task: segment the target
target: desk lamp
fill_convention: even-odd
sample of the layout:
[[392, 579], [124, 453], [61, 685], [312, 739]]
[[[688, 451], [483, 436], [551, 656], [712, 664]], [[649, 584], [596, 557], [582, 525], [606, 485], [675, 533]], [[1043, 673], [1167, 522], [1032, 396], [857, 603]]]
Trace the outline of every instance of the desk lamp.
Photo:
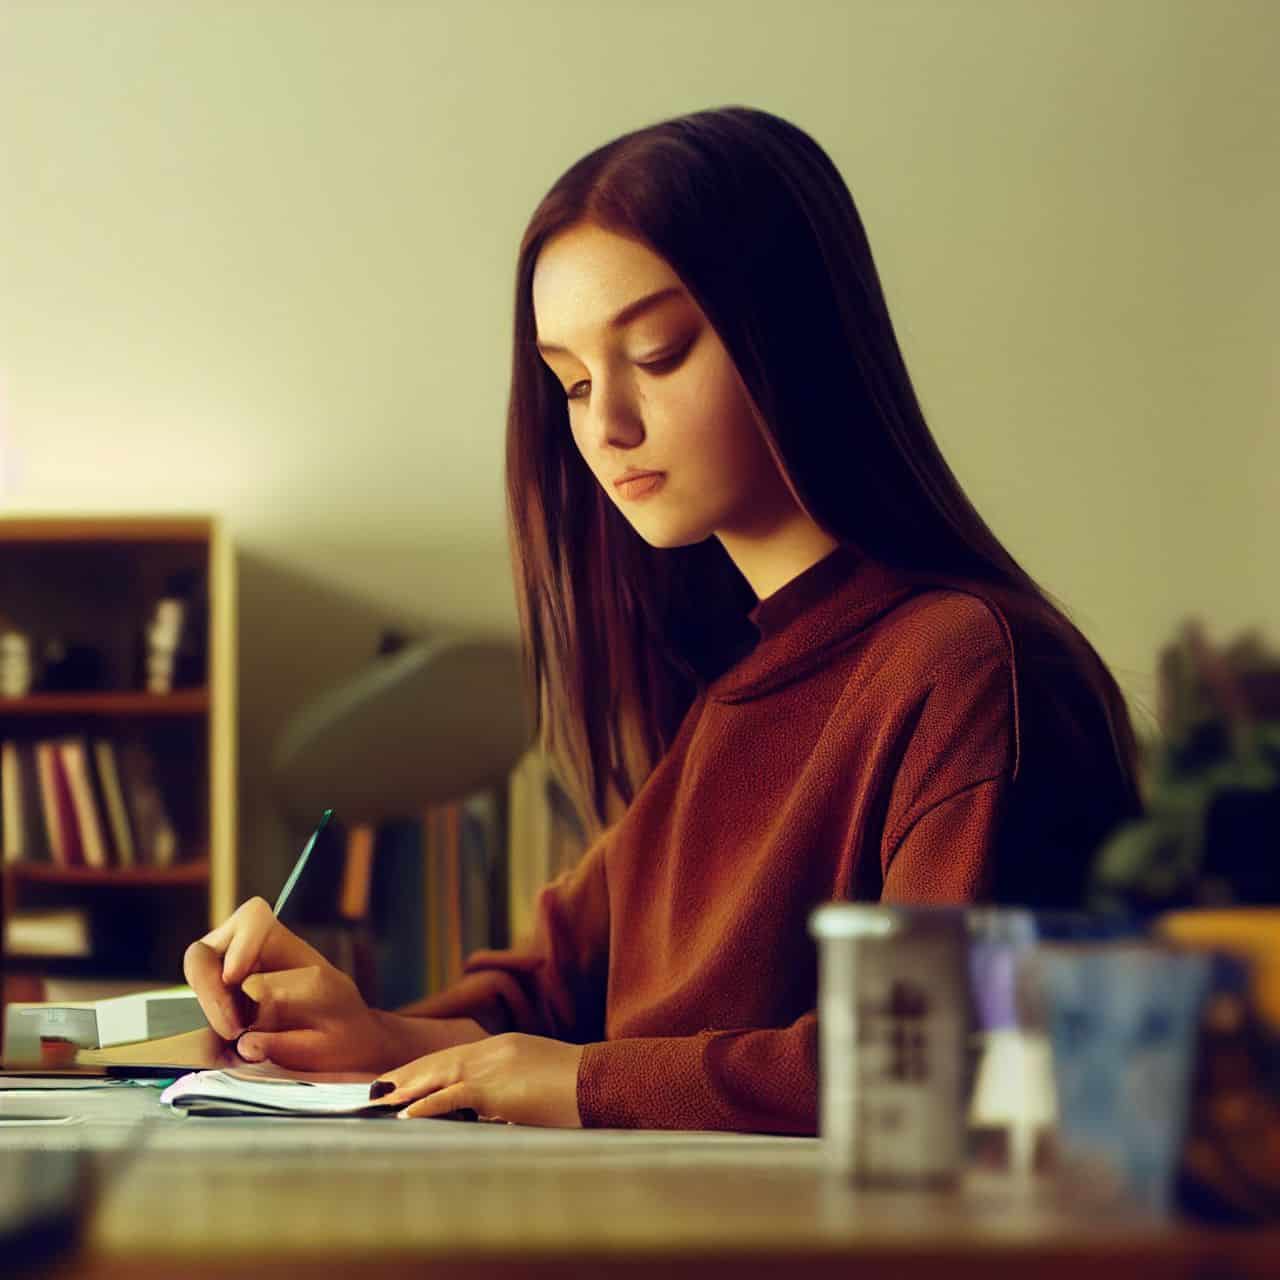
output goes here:
[[[305, 703], [289, 720], [275, 744], [271, 765], [276, 794], [286, 817], [300, 829], [312, 828], [323, 809], [332, 808], [347, 837], [345, 847], [317, 848], [298, 888], [296, 916], [315, 925], [339, 921], [330, 958], [353, 974], [363, 993], [394, 1005], [417, 996], [406, 957], [421, 945], [404, 906], [370, 890], [376, 829], [385, 824], [424, 822], [428, 809], [489, 790], [495, 794], [501, 867], [506, 863], [507, 784], [510, 773], [533, 742], [523, 695], [523, 670], [516, 646], [453, 635], [408, 642], [394, 633], [386, 633], [378, 655], [354, 676]], [[392, 879], [409, 899], [418, 899], [426, 871], [414, 840], [411, 849], [392, 831], [379, 859], [390, 858], [376, 884]], [[492, 907], [505, 926], [505, 873], [495, 883]], [[381, 921], [377, 946], [368, 931], [371, 909]], [[311, 941], [329, 950], [314, 933]]]
[[311, 827], [324, 808], [333, 808], [342, 822], [377, 823], [418, 817], [427, 806], [447, 803], [502, 783], [533, 741], [523, 698], [523, 671], [516, 646], [458, 636], [441, 636], [408, 642], [389, 632], [383, 638], [383, 651], [351, 678], [309, 701], [292, 716], [277, 741], [271, 764], [277, 791], [288, 817]]

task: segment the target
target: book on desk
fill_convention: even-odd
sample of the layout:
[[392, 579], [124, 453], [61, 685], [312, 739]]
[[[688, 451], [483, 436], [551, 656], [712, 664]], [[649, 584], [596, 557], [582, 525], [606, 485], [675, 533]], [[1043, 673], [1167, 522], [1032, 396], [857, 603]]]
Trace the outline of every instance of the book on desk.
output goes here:
[[2, 1059], [7, 1064], [42, 1062], [41, 1043], [56, 1040], [73, 1049], [96, 1050], [143, 1041], [153, 1041], [208, 1026], [194, 992], [187, 986], [139, 992], [95, 1001], [69, 1001], [50, 1003], [13, 1002], [6, 1007]]

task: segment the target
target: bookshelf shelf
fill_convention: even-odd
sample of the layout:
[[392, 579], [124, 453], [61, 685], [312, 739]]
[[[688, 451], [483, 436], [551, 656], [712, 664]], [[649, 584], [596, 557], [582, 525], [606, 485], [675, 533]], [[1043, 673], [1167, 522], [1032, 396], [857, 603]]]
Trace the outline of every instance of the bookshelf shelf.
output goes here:
[[208, 713], [210, 702], [207, 687], [163, 694], [129, 691], [94, 693], [37, 693], [18, 698], [0, 698], [0, 715], [40, 716], [45, 715], [104, 716], [173, 716], [202, 715]]
[[3, 536], [8, 542], [99, 544], [177, 543], [182, 542], [201, 544], [209, 540], [210, 526], [208, 517], [116, 516], [14, 516], [5, 517]]
[[[179, 982], [184, 947], [232, 911], [236, 902], [237, 728], [236, 586], [233, 548], [218, 516], [162, 513], [0, 515], [0, 629], [27, 637], [32, 676], [26, 695], [0, 698], [0, 811], [21, 814], [13, 829], [1, 820], [6, 862], [0, 871], [0, 921], [23, 912], [83, 912], [93, 941], [91, 956], [7, 956], [9, 976], [69, 971], [89, 977], [121, 976]], [[159, 600], [188, 602], [176, 613], [181, 629], [171, 693], [147, 692]], [[108, 866], [84, 866], [85, 851], [98, 847]], [[15, 853], [11, 830], [22, 831]], [[66, 664], [53, 679], [52, 665]]]
[[67, 867], [17, 863], [5, 869], [5, 874], [14, 880], [33, 883], [86, 886], [108, 885], [114, 887], [158, 887], [208, 884], [210, 868], [208, 859], [194, 859], [165, 867], [107, 868]]

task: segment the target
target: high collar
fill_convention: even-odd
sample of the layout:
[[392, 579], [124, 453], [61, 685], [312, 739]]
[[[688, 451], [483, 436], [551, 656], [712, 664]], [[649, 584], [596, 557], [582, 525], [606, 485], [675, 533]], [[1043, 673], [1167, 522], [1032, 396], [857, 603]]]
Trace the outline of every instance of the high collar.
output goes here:
[[817, 604], [851, 576], [860, 558], [854, 548], [841, 544], [767, 597], [761, 598], [748, 615], [763, 640], [779, 632], [808, 609]]
[[856, 639], [858, 633], [921, 588], [908, 577], [843, 544], [770, 595], [758, 601], [747, 616], [760, 633], [759, 643], [708, 686], [708, 696], [720, 702], [735, 703], [762, 696], [806, 675]]

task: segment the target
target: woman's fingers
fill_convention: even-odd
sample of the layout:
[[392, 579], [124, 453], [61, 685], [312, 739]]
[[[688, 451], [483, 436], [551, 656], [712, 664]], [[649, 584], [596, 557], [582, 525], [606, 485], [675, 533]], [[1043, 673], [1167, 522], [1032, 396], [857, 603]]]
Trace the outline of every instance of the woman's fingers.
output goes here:
[[324, 1071], [330, 1068], [332, 1056], [331, 1038], [323, 1032], [309, 1029], [299, 1029], [271, 1032], [252, 1030], [239, 1037], [235, 1050], [245, 1061], [256, 1062], [268, 1060], [279, 1066], [300, 1071]]
[[242, 992], [257, 1004], [257, 1013], [251, 1025], [253, 1031], [271, 1032], [315, 1027], [319, 1016], [325, 1011], [319, 969], [309, 966], [304, 968], [249, 974], [242, 984]]
[[200, 940], [191, 944], [184, 953], [183, 966], [185, 979], [196, 995], [202, 1010], [214, 1031], [224, 1039], [233, 1039], [248, 1023], [241, 1021], [242, 1010], [237, 1008], [233, 993], [222, 981], [222, 956]]
[[265, 898], [254, 897], [244, 902], [221, 924], [199, 939], [203, 944], [223, 956], [221, 979], [228, 987], [238, 986], [248, 974], [256, 970], [287, 969], [322, 963], [321, 954], [278, 922]]
[[200, 940], [220, 954], [225, 953], [228, 945], [247, 917], [260, 915], [264, 907], [270, 915], [270, 906], [259, 896], [255, 896], [238, 905], [227, 919], [204, 935]]
[[[252, 898], [240, 906], [232, 917], [240, 916], [237, 926], [227, 938], [223, 966], [223, 981], [229, 985], [239, 985], [249, 973], [259, 966], [260, 959], [265, 961], [264, 953], [269, 936], [279, 927], [273, 913], [263, 898]], [[289, 965], [273, 965], [267, 960], [261, 967], [292, 967]]]
[[465, 1101], [439, 1101], [443, 1095], [456, 1098], [455, 1090], [467, 1088], [467, 1083], [461, 1076], [463, 1067], [455, 1050], [444, 1050], [418, 1059], [390, 1071], [384, 1071], [369, 1089], [371, 1100], [398, 1106], [417, 1100], [437, 1099], [436, 1105], [429, 1110], [414, 1111], [414, 1115], [439, 1114], [473, 1104]]
[[464, 1081], [435, 1091], [412, 1102], [397, 1113], [397, 1118], [402, 1119], [437, 1116], [468, 1107], [470, 1095], [468, 1083]]

